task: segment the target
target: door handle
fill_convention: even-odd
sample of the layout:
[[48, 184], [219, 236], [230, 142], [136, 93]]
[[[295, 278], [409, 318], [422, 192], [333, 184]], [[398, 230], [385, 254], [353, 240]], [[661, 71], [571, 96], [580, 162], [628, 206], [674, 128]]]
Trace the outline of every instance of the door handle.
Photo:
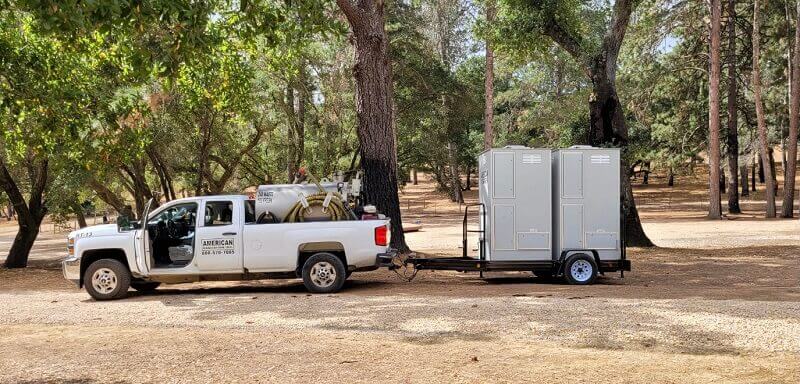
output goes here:
[[234, 236], [238, 233], [234, 232], [226, 232], [221, 235], [225, 236]]

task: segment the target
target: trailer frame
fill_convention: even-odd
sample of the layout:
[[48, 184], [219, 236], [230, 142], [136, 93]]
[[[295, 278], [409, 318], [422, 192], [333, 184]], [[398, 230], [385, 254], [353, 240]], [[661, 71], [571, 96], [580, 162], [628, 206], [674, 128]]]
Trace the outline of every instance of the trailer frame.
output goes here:
[[[569, 255], [581, 253], [592, 255], [598, 266], [598, 271], [602, 276], [606, 272], [620, 272], [620, 276], [624, 278], [624, 271], [631, 271], [631, 263], [626, 256], [626, 246], [624, 214], [624, 209], [622, 203], [620, 216], [621, 226], [621, 258], [617, 260], [600, 260], [598, 250], [588, 249], [566, 249], [561, 252], [558, 259], [548, 260], [513, 261], [494, 261], [485, 259], [485, 212], [483, 203], [465, 204], [462, 226], [462, 257], [409, 258], [404, 261], [405, 265], [412, 264], [416, 270], [446, 270], [462, 272], [479, 272], [482, 279], [485, 272], [534, 271], [550, 270], [554, 276], [562, 276], [566, 259]], [[479, 255], [478, 259], [468, 256], [468, 233], [480, 233], [479, 242]], [[473, 207], [480, 207], [481, 225], [479, 230], [472, 230], [468, 228], [469, 209]]]

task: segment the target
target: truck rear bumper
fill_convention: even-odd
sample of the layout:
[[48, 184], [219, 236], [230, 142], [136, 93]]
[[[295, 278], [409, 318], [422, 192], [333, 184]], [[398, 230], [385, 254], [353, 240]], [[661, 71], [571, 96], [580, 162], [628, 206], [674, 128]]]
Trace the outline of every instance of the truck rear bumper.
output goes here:
[[386, 252], [378, 254], [376, 257], [376, 265], [379, 267], [387, 267], [391, 269], [395, 266], [393, 262], [394, 259], [397, 255], [397, 250], [391, 249]]

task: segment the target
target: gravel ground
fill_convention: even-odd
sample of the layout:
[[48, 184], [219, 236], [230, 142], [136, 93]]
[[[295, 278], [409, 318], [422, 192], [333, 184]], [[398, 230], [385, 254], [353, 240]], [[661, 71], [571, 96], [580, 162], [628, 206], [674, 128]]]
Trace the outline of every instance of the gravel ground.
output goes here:
[[[95, 303], [50, 268], [60, 258], [63, 236], [44, 232], [28, 270], [0, 271], [0, 383], [84, 383], [311, 382], [483, 382], [702, 383], [800, 383], [800, 267], [797, 262], [800, 239], [797, 220], [764, 221], [751, 214], [716, 222], [700, 220], [701, 212], [643, 211], [646, 229], [661, 248], [629, 250], [634, 269], [622, 279], [617, 275], [602, 277], [595, 286], [575, 287], [522, 274], [494, 274], [480, 280], [477, 275], [448, 272], [421, 272], [413, 282], [405, 283], [386, 270], [354, 275], [342, 292], [334, 295], [308, 295], [299, 281], [269, 281], [186, 284], [163, 287], [149, 295], [134, 294], [127, 300]], [[442, 202], [435, 215], [419, 215], [424, 231], [408, 235], [413, 248], [428, 254], [450, 255], [460, 252], [460, 219], [455, 208]], [[13, 228], [0, 224], [0, 251], [5, 251], [13, 235]]]

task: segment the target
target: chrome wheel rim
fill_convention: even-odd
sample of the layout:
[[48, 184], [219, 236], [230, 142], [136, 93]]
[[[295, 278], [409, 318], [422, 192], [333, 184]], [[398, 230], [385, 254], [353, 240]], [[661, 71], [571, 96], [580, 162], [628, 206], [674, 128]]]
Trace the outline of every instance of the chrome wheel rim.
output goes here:
[[317, 286], [321, 288], [325, 288], [331, 286], [335, 282], [337, 275], [336, 271], [333, 265], [325, 261], [321, 261], [313, 265], [310, 272], [310, 277], [312, 282]]
[[108, 268], [101, 268], [94, 272], [92, 279], [92, 285], [95, 290], [100, 293], [105, 294], [110, 293], [116, 289], [117, 285], [117, 277], [114, 271]]
[[570, 273], [573, 279], [579, 282], [584, 282], [589, 280], [592, 276], [593, 272], [593, 267], [588, 261], [580, 259], [573, 262], [570, 268]]

